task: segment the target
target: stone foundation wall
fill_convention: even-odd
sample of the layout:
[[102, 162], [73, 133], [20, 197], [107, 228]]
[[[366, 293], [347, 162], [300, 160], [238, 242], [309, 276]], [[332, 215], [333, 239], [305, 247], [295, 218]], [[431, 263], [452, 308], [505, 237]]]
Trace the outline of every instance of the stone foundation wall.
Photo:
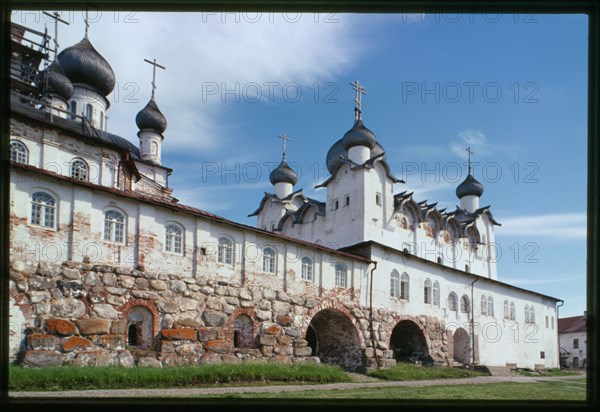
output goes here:
[[[444, 324], [436, 318], [417, 317], [374, 309], [372, 326], [369, 308], [360, 306], [352, 291], [341, 293], [331, 291], [320, 296], [291, 294], [261, 286], [219, 282], [207, 276], [186, 277], [70, 261], [61, 264], [33, 263], [13, 261], [10, 272], [10, 355], [12, 360], [30, 366], [71, 365], [105, 366], [163, 366], [256, 360], [287, 362], [336, 362], [336, 353], [314, 353], [307, 340], [307, 331], [314, 316], [325, 319], [330, 315], [343, 324], [335, 334], [328, 336], [327, 327], [317, 331], [323, 348], [327, 348], [324, 342], [334, 339], [339, 347], [345, 347], [343, 367], [356, 370], [376, 366], [388, 366], [395, 363], [393, 352], [389, 347], [392, 330], [399, 321], [408, 320], [415, 322], [424, 334], [430, 355], [436, 363], [451, 364]], [[242, 330], [235, 321], [240, 318], [249, 319]], [[350, 346], [354, 347], [355, 358], [348, 360], [347, 352]], [[135, 342], [131, 342], [132, 327], [140, 334]], [[133, 316], [134, 311], [146, 314], [147, 320]]]

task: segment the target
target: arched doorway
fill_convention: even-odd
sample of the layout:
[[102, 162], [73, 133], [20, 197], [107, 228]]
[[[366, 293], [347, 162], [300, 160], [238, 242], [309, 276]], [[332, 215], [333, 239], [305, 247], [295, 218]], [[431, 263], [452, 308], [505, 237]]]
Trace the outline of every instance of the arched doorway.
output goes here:
[[462, 328], [458, 328], [453, 334], [454, 348], [453, 353], [454, 361], [464, 364], [471, 364], [470, 341], [469, 336], [466, 330]]
[[153, 316], [149, 309], [143, 306], [134, 306], [129, 311], [127, 317], [128, 326], [127, 327], [127, 339], [128, 345], [140, 349], [147, 349], [151, 347], [153, 339], [153, 334], [152, 330], [153, 326]]
[[406, 362], [426, 364], [431, 364], [433, 361], [429, 354], [426, 339], [421, 329], [413, 321], [407, 320], [402, 320], [393, 328], [390, 340], [390, 348], [394, 353], [395, 361], [402, 362]]
[[346, 370], [353, 371], [361, 370], [364, 366], [363, 353], [361, 349], [358, 333], [354, 325], [348, 317], [342, 312], [338, 310], [329, 308], [320, 311], [313, 317], [307, 329], [305, 338], [312, 350], [312, 355], [320, 358], [321, 362], [326, 363], [339, 365]]

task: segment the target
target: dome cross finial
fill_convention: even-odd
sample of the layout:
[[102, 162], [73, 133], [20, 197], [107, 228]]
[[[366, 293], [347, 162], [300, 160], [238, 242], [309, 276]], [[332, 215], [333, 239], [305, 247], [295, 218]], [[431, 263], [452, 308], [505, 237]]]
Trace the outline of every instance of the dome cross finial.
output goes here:
[[471, 168], [472, 170], [471, 163], [471, 155], [475, 154], [472, 152], [470, 146], [466, 148], [466, 150], [468, 154], [468, 173], [471, 174]]
[[285, 162], [286, 158], [286, 153], [287, 141], [289, 140], [291, 141], [292, 139], [288, 137], [286, 133], [284, 131], [283, 135], [281, 135], [277, 136], [283, 140], [282, 148], [283, 146], [283, 159]]
[[60, 22], [64, 24], [69, 25], [70, 23], [60, 18], [60, 14], [59, 12], [55, 12], [52, 14], [48, 13], [44, 11], [43, 13], [53, 19], [54, 19], [55, 32], [54, 39], [54, 46], [55, 44], [54, 52], [55, 60], [58, 53], [59, 46], [58, 39], [58, 23]]
[[363, 85], [360, 84], [358, 80], [354, 81], [356, 82], [351, 82], [349, 83], [353, 86], [353, 90], [357, 91], [356, 92], [356, 95], [354, 100], [355, 102], [355, 120], [361, 120], [362, 118], [361, 113], [362, 115], [362, 94], [366, 95], [367, 94], [365, 90]]
[[156, 68], [158, 67], [166, 71], [166, 67], [163, 66], [157, 63], [156, 64], [156, 59], [152, 59], [154, 60], [152, 61], [145, 59], [144, 60], [144, 61], [152, 65], [153, 65], [153, 71], [152, 88], [152, 98], [154, 98], [156, 86], [156, 81], [155, 83], [156, 75]]

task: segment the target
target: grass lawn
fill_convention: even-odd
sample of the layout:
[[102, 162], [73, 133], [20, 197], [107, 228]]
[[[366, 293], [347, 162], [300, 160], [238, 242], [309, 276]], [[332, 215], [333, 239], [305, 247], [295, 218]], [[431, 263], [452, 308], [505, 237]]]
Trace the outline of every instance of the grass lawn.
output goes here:
[[430, 366], [426, 367], [408, 363], [399, 363], [392, 367], [371, 372], [369, 376], [384, 380], [401, 381], [416, 380], [439, 379], [464, 378], [478, 376], [489, 376], [484, 372], [476, 371], [471, 369], [455, 368], [441, 368]]
[[481, 384], [475, 385], [446, 385], [422, 387], [367, 388], [348, 390], [334, 390], [322, 391], [317, 389], [298, 392], [256, 393], [216, 395], [205, 395], [201, 398], [212, 399], [218, 398], [227, 399], [318, 399], [322, 400], [327, 399], [349, 400], [366, 399], [397, 400], [500, 400], [521, 401], [585, 401], [586, 395], [586, 382], [567, 382], [508, 383]]
[[104, 389], [205, 387], [220, 385], [257, 385], [293, 383], [311, 384], [345, 382], [352, 382], [351, 377], [339, 367], [331, 365], [303, 363], [293, 364], [259, 363], [246, 362], [238, 364], [212, 364], [197, 366], [154, 368], [83, 367], [68, 366], [39, 368], [29, 368], [18, 366], [9, 366], [9, 382], [8, 389], [12, 391], [46, 391]]

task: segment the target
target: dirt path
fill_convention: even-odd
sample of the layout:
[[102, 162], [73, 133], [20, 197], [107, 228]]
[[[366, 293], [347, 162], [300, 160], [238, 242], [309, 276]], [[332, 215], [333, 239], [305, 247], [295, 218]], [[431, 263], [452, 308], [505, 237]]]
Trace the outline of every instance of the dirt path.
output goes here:
[[575, 375], [550, 377], [500, 376], [490, 376], [454, 379], [425, 380], [415, 381], [385, 381], [379, 380], [349, 383], [340, 383], [316, 385], [287, 385], [244, 387], [192, 388], [170, 389], [135, 389], [113, 390], [94, 390], [43, 392], [8, 392], [9, 398], [18, 399], [54, 399], [58, 398], [67, 399], [80, 399], [89, 398], [93, 399], [104, 398], [167, 398], [190, 397], [202, 397], [202, 395], [248, 393], [293, 392], [315, 390], [333, 390], [380, 387], [419, 387], [439, 385], [467, 385], [512, 382], [532, 383], [538, 381], [564, 381], [585, 378], [585, 374]]

